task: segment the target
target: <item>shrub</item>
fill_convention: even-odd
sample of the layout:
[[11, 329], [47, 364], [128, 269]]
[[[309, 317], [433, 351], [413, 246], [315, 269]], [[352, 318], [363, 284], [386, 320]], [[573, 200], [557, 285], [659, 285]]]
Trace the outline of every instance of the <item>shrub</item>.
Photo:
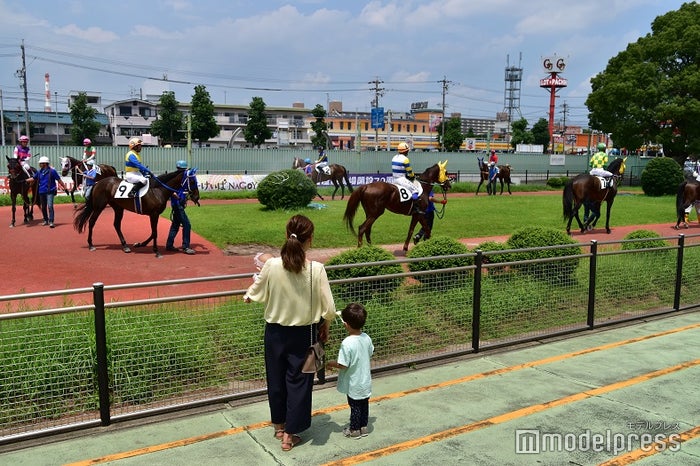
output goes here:
[[[485, 241], [476, 246], [474, 250], [480, 250], [484, 252], [502, 251], [509, 249], [506, 244], [494, 241]], [[489, 264], [507, 262], [511, 260], [510, 255], [506, 253], [502, 254], [498, 253], [494, 254], [483, 255], [483, 264]], [[489, 273], [497, 273], [505, 271], [505, 267], [489, 267]]]
[[[418, 244], [407, 254], [407, 258], [421, 258], [441, 256], [451, 256], [442, 258], [415, 262], [409, 262], [408, 267], [411, 272], [443, 269], [473, 265], [473, 256], [457, 257], [456, 256], [469, 253], [468, 248], [457, 240], [442, 236], [437, 236]], [[415, 276], [415, 279], [432, 288], [441, 290], [460, 285], [468, 274], [467, 270], [462, 271], [446, 272], [438, 274], [423, 274]]]
[[638, 241], [627, 243], [622, 243], [622, 250], [635, 250], [652, 248], [665, 247], [669, 245], [665, 240], [660, 239], [661, 237], [659, 234], [653, 231], [641, 229], [631, 232], [624, 237], [624, 240], [632, 240], [649, 238], [649, 241]]
[[547, 180], [546, 185], [552, 188], [562, 188], [569, 180], [569, 178], [565, 176], [560, 176], [562, 177], [552, 177]]
[[[545, 227], [526, 227], [516, 231], [508, 240], [506, 244], [509, 249], [524, 249], [549, 246], [577, 244], [578, 243], [563, 232], [556, 229]], [[570, 283], [579, 261], [575, 259], [554, 261], [530, 264], [514, 265], [513, 268], [536, 278], [548, 281], [554, 284], [565, 284]], [[581, 254], [581, 247], [568, 247], [518, 252], [512, 253], [511, 260], [515, 261], [562, 257]]]
[[259, 202], [269, 209], [276, 210], [280, 209], [287, 210], [291, 210], [303, 208], [309, 204], [316, 194], [316, 186], [304, 173], [299, 170], [287, 169], [277, 172], [271, 173], [260, 182], [257, 189], [257, 195]]
[[652, 196], [673, 195], [677, 192], [679, 184], [685, 181], [681, 167], [674, 159], [666, 157], [659, 157], [651, 160], [649, 162], [641, 173], [640, 183], [645, 195]]
[[[374, 294], [388, 292], [395, 290], [402, 284], [403, 279], [399, 277], [368, 281], [364, 281], [333, 285], [333, 292], [337, 298], [345, 300], [357, 300], [364, 301], [368, 299]], [[332, 257], [325, 262], [326, 266], [350, 264], [362, 264], [395, 260], [393, 255], [380, 247], [368, 245], [360, 248], [351, 249]], [[327, 270], [329, 279], [334, 280], [375, 276], [402, 273], [404, 269], [398, 264], [390, 265], [365, 265], [354, 267]]]

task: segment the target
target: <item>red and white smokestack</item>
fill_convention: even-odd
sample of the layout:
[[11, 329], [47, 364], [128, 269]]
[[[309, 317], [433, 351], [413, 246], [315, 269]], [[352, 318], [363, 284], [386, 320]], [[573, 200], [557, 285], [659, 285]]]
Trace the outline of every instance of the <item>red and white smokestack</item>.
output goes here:
[[50, 80], [49, 73], [45, 73], [45, 102], [44, 109], [45, 107], [45, 112], [51, 112], [51, 101], [50, 88], [49, 84]]

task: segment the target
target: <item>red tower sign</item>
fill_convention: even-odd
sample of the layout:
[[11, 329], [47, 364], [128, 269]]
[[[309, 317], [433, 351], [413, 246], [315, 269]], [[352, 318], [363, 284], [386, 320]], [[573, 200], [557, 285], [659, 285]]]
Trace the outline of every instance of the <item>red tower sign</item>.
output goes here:
[[549, 121], [548, 126], [550, 141], [553, 141], [554, 118], [556, 93], [558, 89], [568, 86], [567, 80], [558, 75], [565, 70], [566, 64], [566, 58], [555, 56], [543, 57], [542, 64], [544, 72], [550, 74], [546, 78], [540, 79], [540, 87], [548, 90], [550, 94]]

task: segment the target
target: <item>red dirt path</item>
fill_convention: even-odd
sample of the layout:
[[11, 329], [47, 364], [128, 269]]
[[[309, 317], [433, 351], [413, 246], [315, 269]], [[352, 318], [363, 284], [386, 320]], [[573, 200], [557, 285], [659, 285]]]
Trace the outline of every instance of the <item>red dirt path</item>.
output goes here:
[[[161, 218], [158, 230], [161, 259], [155, 258], [150, 245], [127, 254], [122, 251], [112, 224], [112, 212], [105, 212], [95, 226], [93, 241], [98, 250], [90, 252], [87, 246], [87, 233], [79, 234], [72, 227], [73, 207], [70, 203], [55, 205], [56, 228], [41, 226], [41, 214], [30, 226], [19, 223], [15, 228], [3, 227], [5, 278], [0, 285], [0, 296], [42, 291], [89, 287], [98, 281], [108, 285], [250, 273], [254, 271], [252, 257], [255, 252], [246, 251], [239, 255], [228, 255], [209, 242], [193, 232], [190, 246], [197, 252], [192, 257], [179, 252], [166, 252], [164, 246], [170, 222]], [[688, 230], [675, 231], [669, 224], [614, 227], [609, 235], [601, 228], [583, 235], [577, 232], [572, 237], [585, 243], [593, 239], [600, 241], [619, 240], [631, 231], [642, 228], [655, 231], [664, 236], [674, 236], [680, 233], [700, 233], [700, 225], [695, 221]], [[146, 238], [150, 229], [148, 217], [126, 212], [122, 226], [127, 243], [131, 245]], [[191, 292], [201, 292], [239, 289], [247, 286], [249, 280], [228, 281], [197, 284]], [[110, 299], [122, 300], [148, 296], [162, 296], [170, 294], [166, 289], [142, 291], [128, 290], [129, 298], [116, 295]], [[323, 262], [339, 250], [311, 250], [310, 257]], [[472, 247], [486, 240], [506, 241], [507, 236], [462, 239], [462, 242]], [[397, 256], [403, 255], [401, 243], [384, 247]], [[8, 207], [1, 207], [0, 216], [9, 225], [11, 215]], [[180, 245], [180, 235], [174, 245]], [[176, 294], [183, 294], [180, 287]]]

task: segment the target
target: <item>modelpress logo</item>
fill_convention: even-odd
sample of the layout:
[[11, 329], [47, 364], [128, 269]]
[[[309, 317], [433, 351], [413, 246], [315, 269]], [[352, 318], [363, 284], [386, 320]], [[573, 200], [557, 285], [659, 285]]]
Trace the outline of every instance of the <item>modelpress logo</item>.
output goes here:
[[516, 429], [515, 434], [515, 454], [536, 454], [552, 452], [586, 452], [590, 451], [597, 452], [608, 451], [616, 455], [622, 452], [627, 452], [639, 448], [645, 452], [653, 450], [659, 452], [667, 450], [674, 452], [679, 450], [681, 445], [680, 434], [676, 433], [667, 434], [661, 433], [615, 433], [609, 430], [599, 433], [594, 433], [589, 430], [579, 433], [560, 433], [542, 432], [538, 429]]

